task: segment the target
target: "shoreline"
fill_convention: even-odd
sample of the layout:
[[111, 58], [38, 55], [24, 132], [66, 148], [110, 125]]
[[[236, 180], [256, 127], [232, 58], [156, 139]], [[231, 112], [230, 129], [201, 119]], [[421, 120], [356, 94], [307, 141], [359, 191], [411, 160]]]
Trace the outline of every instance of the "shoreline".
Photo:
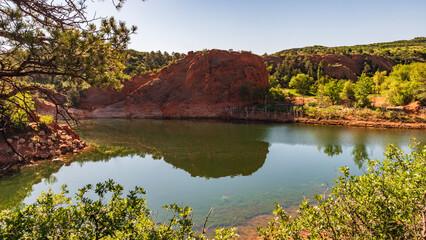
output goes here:
[[[267, 124], [298, 124], [309, 125], [330, 126], [347, 127], [364, 128], [387, 129], [416, 130], [426, 130], [426, 123], [417, 122], [413, 123], [396, 122], [386, 121], [376, 121], [356, 120], [334, 119], [318, 119], [303, 117], [291, 119], [286, 118], [282, 119], [264, 119], [236, 118], [232, 119], [226, 118], [192, 118], [187, 118], [90, 118], [78, 119], [81, 120], [110, 119], [141, 119], [164, 120], [178, 120], [201, 121], [210, 121], [234, 123]], [[6, 167], [0, 168], [0, 176], [7, 172], [12, 168], [18, 166], [32, 165], [42, 159], [32, 159], [29, 161], [18, 161]], [[58, 159], [58, 157], [48, 158], [42, 160], [44, 161], [53, 161]], [[83, 152], [93, 148], [92, 146], [88, 146], [79, 151]], [[60, 161], [64, 158], [69, 154], [62, 155], [58, 153]]]
[[378, 121], [371, 121], [359, 119], [350, 120], [344, 119], [323, 119], [303, 117], [294, 118], [292, 119], [287, 117], [270, 119], [264, 118], [237, 118], [215, 117], [179, 117], [175, 118], [171, 117], [165, 117], [159, 118], [160, 117], [133, 118], [128, 118], [112, 117], [110, 118], [82, 118], [78, 121], [86, 120], [109, 119], [117, 119], [140, 120], [146, 119], [149, 120], [177, 120], [200, 121], [225, 122], [230, 123], [249, 123], [254, 124], [258, 123], [273, 124], [297, 124], [316, 125], [329, 126], [352, 127], [366, 128], [387, 129], [423, 130], [426, 130], [426, 122], [396, 122], [380, 119], [375, 119]]
[[394, 129], [417, 130], [426, 130], [426, 123], [416, 122], [407, 123], [403, 122], [396, 122], [381, 120], [383, 121], [376, 121], [356, 120], [334, 119], [325, 119], [303, 118], [295, 118], [295, 123], [307, 124], [314, 125], [323, 125], [332, 126], [351, 127], [369, 128], [386, 129], [390, 129], [390, 128]]

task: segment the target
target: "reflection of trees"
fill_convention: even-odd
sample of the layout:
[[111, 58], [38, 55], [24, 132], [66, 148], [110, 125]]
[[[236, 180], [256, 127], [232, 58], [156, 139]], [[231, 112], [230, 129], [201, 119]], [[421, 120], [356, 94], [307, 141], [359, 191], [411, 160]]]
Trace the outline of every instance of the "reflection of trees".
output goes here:
[[[52, 162], [52, 161], [38, 162], [36, 166], [23, 166], [12, 171], [7, 175], [0, 178], [0, 189], [2, 190], [0, 196], [0, 209], [4, 209], [14, 207], [18, 207], [21, 203], [32, 191], [32, 186], [39, 183], [44, 179], [49, 184], [54, 184], [57, 180], [53, 174], [57, 173], [62, 166], [71, 164], [70, 161], [63, 162], [59, 161]], [[82, 163], [86, 161], [107, 161], [112, 158], [122, 156], [135, 155], [135, 151], [126, 148], [118, 147], [100, 147], [92, 151], [80, 155], [73, 160], [78, 161]]]
[[353, 136], [353, 142], [354, 140], [352, 153], [353, 157], [354, 163], [361, 169], [364, 163], [369, 157], [368, 152], [367, 154], [367, 149], [366, 145], [368, 141], [368, 138], [373, 138], [369, 132], [363, 131], [357, 131]]
[[319, 142], [318, 149], [320, 151], [321, 151], [331, 157], [341, 154], [343, 152], [342, 147], [340, 143], [340, 138], [339, 134], [341, 133], [341, 130], [336, 128], [317, 128], [316, 133], [316, 137], [318, 144]]
[[0, 178], [0, 187], [1, 191], [0, 198], [0, 209], [6, 209], [18, 206], [32, 191], [32, 186], [40, 182], [44, 179], [49, 179], [49, 181], [55, 181], [55, 178], [51, 175], [59, 171], [59, 169], [65, 164], [61, 162], [52, 162], [41, 162], [34, 166], [29, 167], [25, 166], [17, 168], [10, 172], [6, 175]]
[[335, 144], [326, 144], [324, 147], [323, 152], [329, 156], [331, 157], [337, 155], [341, 154], [343, 152], [342, 147], [341, 145]]
[[268, 150], [268, 143], [258, 140], [263, 138], [263, 131], [252, 125], [205, 122], [140, 120], [97, 120], [95, 125], [86, 124], [85, 129], [79, 133], [85, 140], [99, 144], [107, 144], [111, 146], [120, 146], [130, 148], [137, 152], [142, 152], [150, 154], [156, 159], [163, 158], [166, 162], [184, 170], [194, 176], [213, 178], [241, 175], [250, 175], [263, 166]]
[[356, 143], [354, 146], [352, 151], [353, 159], [356, 165], [361, 169], [363, 165], [363, 164], [368, 158], [369, 157], [366, 149], [366, 145], [362, 143]]

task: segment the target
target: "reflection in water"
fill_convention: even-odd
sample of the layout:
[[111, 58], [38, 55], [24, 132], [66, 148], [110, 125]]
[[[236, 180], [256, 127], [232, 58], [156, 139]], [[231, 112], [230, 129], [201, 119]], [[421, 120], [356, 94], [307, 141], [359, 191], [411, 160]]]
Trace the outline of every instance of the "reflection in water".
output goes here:
[[[264, 132], [256, 127], [231, 124], [225, 125], [219, 123], [178, 121], [154, 121], [150, 120], [142, 121], [122, 121], [116, 120], [113, 125], [107, 123], [99, 125], [88, 122], [80, 132], [83, 139], [100, 145], [119, 146], [127, 147], [138, 151], [150, 154], [157, 158], [162, 157], [167, 162], [178, 168], [182, 169], [194, 176], [209, 178], [216, 178], [230, 176], [248, 176], [261, 168], [265, 161], [268, 150], [268, 143], [260, 140], [264, 137]], [[255, 131], [247, 131], [251, 128]]]
[[[343, 153], [342, 146], [337, 144], [325, 144], [324, 149], [323, 147], [323, 152], [329, 156], [331, 157], [336, 156], [342, 153]], [[318, 150], [321, 151], [322, 149], [322, 147], [320, 146], [318, 146]]]
[[64, 165], [63, 163], [53, 162], [47, 163], [41, 163], [35, 166], [18, 168], [1, 177], [0, 178], [0, 209], [3, 209], [15, 207], [19, 207], [20, 203], [33, 191], [33, 186], [39, 183], [43, 180], [53, 183], [57, 180], [52, 174], [58, 172], [60, 168]]
[[211, 218], [217, 225], [242, 222], [246, 218], [265, 213], [270, 213], [273, 209], [273, 202], [278, 202], [283, 206], [290, 206], [296, 204], [305, 196], [319, 192], [336, 177], [335, 169], [345, 165], [349, 166], [355, 173], [359, 172], [367, 158], [383, 158], [382, 154], [388, 143], [393, 143], [402, 147], [407, 145], [411, 136], [424, 143], [426, 139], [423, 131], [409, 131], [364, 129], [288, 124], [289, 125], [263, 124], [240, 124], [209, 122], [144, 120], [93, 120], [84, 122], [85, 126], [77, 130], [83, 139], [98, 146], [96, 150], [82, 154], [75, 158], [66, 162], [43, 162], [34, 167], [22, 167], [13, 174], [0, 178], [0, 209], [21, 205], [23, 200], [27, 203], [34, 202], [37, 195], [51, 187], [57, 191], [62, 184], [68, 184], [70, 189], [77, 189], [88, 183], [94, 183], [112, 178], [129, 189], [136, 185], [143, 187], [148, 191], [147, 199], [150, 208], [157, 212], [163, 204], [178, 203], [192, 206], [201, 222], [211, 207], [215, 207], [215, 211]]

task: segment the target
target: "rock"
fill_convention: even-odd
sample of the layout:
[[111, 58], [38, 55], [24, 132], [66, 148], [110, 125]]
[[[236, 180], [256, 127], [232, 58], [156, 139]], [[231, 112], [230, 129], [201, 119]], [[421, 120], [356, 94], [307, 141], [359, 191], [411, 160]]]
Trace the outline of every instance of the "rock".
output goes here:
[[[80, 100], [86, 109], [76, 109], [73, 113], [76, 117], [85, 118], [105, 118], [109, 117], [126, 118], [215, 118], [228, 116], [228, 106], [240, 107], [250, 105], [256, 101], [243, 100], [240, 93], [242, 87], [247, 87], [250, 91], [268, 86], [268, 72], [262, 58], [248, 52], [231, 52], [220, 50], [212, 50], [205, 52], [190, 53], [175, 63], [164, 68], [159, 73], [152, 75], [142, 75], [134, 77], [130, 80], [123, 83], [123, 90], [113, 93], [109, 90], [97, 90], [89, 89], [82, 93]], [[105, 99], [101, 101], [95, 100], [99, 98]]]
[[53, 141], [50, 139], [47, 140], [47, 145], [51, 146], [54, 145]]
[[39, 131], [38, 134], [39, 136], [43, 137], [47, 134], [44, 133], [46, 132], [42, 130], [43, 131]]
[[34, 144], [33, 143], [29, 143], [28, 146], [29, 148], [33, 148], [34, 146]]
[[61, 128], [67, 133], [74, 138], [80, 140], [80, 139], [79, 135], [72, 130], [68, 125], [62, 125]]
[[67, 154], [65, 153], [71, 152], [69, 151], [73, 148], [68, 145], [64, 144], [63, 144], [59, 146], [59, 149], [62, 154]]
[[36, 143], [35, 145], [38, 149], [39, 147], [40, 149], [41, 145], [40, 143]]
[[27, 141], [23, 138], [20, 138], [18, 141], [19, 144], [22, 144], [26, 142]]
[[41, 150], [45, 150], [46, 148], [46, 146], [44, 145], [40, 147]]
[[13, 139], [7, 139], [7, 141], [10, 145], [11, 144], [13, 143]]
[[40, 155], [40, 158], [45, 159], [49, 158], [50, 156], [48, 155], [50, 154], [44, 153]]
[[406, 112], [415, 114], [419, 114], [421, 110], [421, 105], [419, 101], [414, 101], [416, 102], [413, 102], [405, 106], [405, 110]]

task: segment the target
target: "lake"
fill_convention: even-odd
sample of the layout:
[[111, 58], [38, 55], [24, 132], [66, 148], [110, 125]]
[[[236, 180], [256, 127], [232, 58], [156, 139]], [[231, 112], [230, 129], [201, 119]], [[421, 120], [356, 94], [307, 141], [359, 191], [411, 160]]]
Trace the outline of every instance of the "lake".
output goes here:
[[213, 226], [227, 226], [243, 224], [250, 218], [264, 214], [270, 214], [274, 209], [274, 202], [279, 202], [284, 208], [292, 209], [305, 197], [309, 198], [315, 193], [322, 193], [327, 187], [333, 185], [333, 179], [338, 176], [338, 168], [346, 165], [356, 174], [363, 173], [367, 159], [384, 158], [383, 153], [390, 142], [407, 150], [411, 137], [425, 144], [426, 137], [423, 131], [367, 129], [289, 124], [263, 124], [176, 120], [143, 120], [103, 119], [83, 121], [84, 126], [80, 126], [77, 130], [83, 140], [98, 146], [98, 150], [87, 152], [65, 161], [45, 162], [29, 167], [22, 167], [10, 174], [0, 178], [0, 209], [20, 206], [32, 203], [41, 192], [50, 189], [59, 192], [61, 185], [67, 184], [71, 194], [88, 183], [95, 184], [112, 178], [128, 190], [136, 186], [142, 186], [147, 192], [146, 198], [156, 220], [161, 221], [166, 216], [162, 209], [163, 205], [174, 203], [192, 206], [196, 223], [201, 224], [211, 207], [215, 208], [208, 222]]

